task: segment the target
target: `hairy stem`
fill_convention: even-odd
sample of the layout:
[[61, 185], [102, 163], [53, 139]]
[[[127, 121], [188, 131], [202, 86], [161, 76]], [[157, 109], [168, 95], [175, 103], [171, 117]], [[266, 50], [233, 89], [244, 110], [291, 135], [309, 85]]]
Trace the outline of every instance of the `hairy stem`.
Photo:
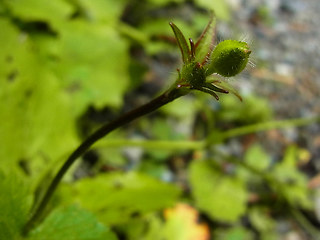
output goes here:
[[97, 141], [105, 136], [112, 131], [142, 116], [152, 112], [156, 110], [162, 106], [172, 101], [177, 98], [186, 94], [183, 90], [177, 89], [173, 87], [161, 95], [149, 102], [129, 112], [122, 115], [116, 119], [102, 126], [81, 143], [71, 154], [56, 174], [40, 202], [31, 216], [29, 220], [26, 224], [23, 229], [23, 234], [27, 235], [28, 233], [36, 224], [41, 218], [46, 207], [50, 199], [64, 175], [74, 162], [92, 146]]

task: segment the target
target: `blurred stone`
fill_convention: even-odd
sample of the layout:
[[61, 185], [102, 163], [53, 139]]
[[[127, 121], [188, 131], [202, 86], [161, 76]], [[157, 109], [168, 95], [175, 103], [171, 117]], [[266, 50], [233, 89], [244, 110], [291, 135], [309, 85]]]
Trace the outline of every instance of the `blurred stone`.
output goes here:
[[291, 64], [285, 63], [279, 63], [275, 66], [275, 70], [277, 74], [285, 76], [292, 76], [293, 74], [293, 66]]
[[142, 148], [138, 147], [127, 147], [125, 148], [124, 148], [123, 152], [125, 155], [130, 161], [133, 166], [133, 167], [141, 161], [141, 158], [144, 152], [144, 150]]
[[234, 10], [238, 10], [241, 6], [242, 5], [241, 0], [227, 0], [228, 3], [230, 7]]
[[267, 0], [269, 1], [265, 1], [265, 3], [268, 7], [270, 10], [271, 11], [277, 11], [279, 9], [281, 1], [279, 0]]
[[302, 239], [298, 233], [296, 232], [290, 231], [292, 232], [287, 233], [284, 239], [285, 240], [302, 240]]

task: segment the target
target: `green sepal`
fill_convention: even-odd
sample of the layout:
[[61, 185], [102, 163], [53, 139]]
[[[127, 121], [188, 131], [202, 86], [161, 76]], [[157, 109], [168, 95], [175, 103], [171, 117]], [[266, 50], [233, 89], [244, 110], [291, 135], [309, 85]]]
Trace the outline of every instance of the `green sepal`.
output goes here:
[[217, 92], [224, 93], [228, 93], [230, 92], [222, 88], [220, 88], [212, 84], [212, 83], [207, 82], [203, 84], [203, 87], [210, 89]]
[[183, 34], [180, 30], [174, 23], [171, 22], [169, 23], [175, 35], [176, 40], [179, 47], [181, 51], [182, 57], [183, 62], [186, 63], [190, 62], [191, 58], [191, 51], [189, 46], [186, 40], [186, 39]]
[[215, 37], [215, 28], [216, 20], [213, 13], [211, 11], [210, 18], [210, 19], [206, 27], [200, 36], [195, 45], [195, 53], [196, 51], [195, 57], [195, 61], [204, 64], [208, 61], [214, 47]]
[[226, 81], [222, 81], [216, 80], [210, 81], [210, 79], [208, 83], [211, 82], [213, 83], [215, 87], [222, 89], [228, 92], [233, 94], [234, 95], [241, 101], [242, 101], [242, 98], [239, 92], [231, 85]]

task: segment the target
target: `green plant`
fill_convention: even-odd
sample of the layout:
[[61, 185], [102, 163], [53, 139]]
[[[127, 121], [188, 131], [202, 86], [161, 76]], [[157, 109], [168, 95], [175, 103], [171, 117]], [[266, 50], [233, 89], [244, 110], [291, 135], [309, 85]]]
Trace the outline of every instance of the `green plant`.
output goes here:
[[196, 43], [194, 44], [191, 38], [189, 39], [190, 47], [184, 36], [178, 27], [172, 23], [170, 23], [181, 51], [183, 63], [181, 71], [178, 69], [178, 77], [174, 84], [166, 91], [158, 97], [146, 104], [125, 114], [110, 122], [102, 126], [91, 135], [77, 148], [71, 154], [56, 174], [41, 200], [39, 202], [23, 230], [24, 234], [28, 233], [40, 219], [51, 197], [58, 185], [64, 175], [74, 162], [92, 146], [97, 141], [112, 131], [138, 118], [151, 112], [176, 99], [187, 94], [192, 90], [198, 90], [213, 95], [218, 101], [219, 97], [215, 92], [228, 93], [228, 91], [222, 87], [216, 87], [221, 82], [217, 81], [207, 82], [207, 77], [214, 73], [220, 74], [224, 76], [233, 76], [241, 72], [247, 63], [250, 53], [248, 45], [242, 42], [226, 40], [218, 44], [216, 48], [213, 47], [214, 35], [214, 22], [212, 18]]
[[[111, 122], [87, 139], [76, 155], [92, 144], [91, 151], [73, 164], [71, 159], [61, 168], [63, 161], [82, 140], [101, 125], [101, 121], [94, 122], [95, 112], [111, 114], [118, 113], [121, 105], [128, 109], [124, 95], [134, 90], [135, 96], [128, 99], [137, 106], [145, 93], [136, 92], [135, 87], [140, 86], [155, 72], [154, 66], [149, 67], [138, 57], [141, 53], [147, 60], [156, 59], [156, 69], [160, 66], [159, 58], [176, 47], [166, 20], [172, 17], [168, 11], [161, 11], [161, 16], [154, 19], [153, 12], [163, 8], [181, 10], [185, 6], [182, 0], [110, 1], [57, 0], [49, 4], [41, 0], [5, 0], [0, 2], [0, 29], [2, 29], [0, 59], [0, 142], [0, 239], [57, 240], [117, 239], [116, 234], [129, 240], [141, 239], [146, 240], [165, 239], [169, 240], [206, 239], [211, 235], [216, 239], [255, 239], [258, 233], [261, 239], [279, 239], [276, 226], [279, 217], [288, 224], [294, 223], [294, 230], [300, 224], [310, 235], [317, 236], [317, 232], [301, 212], [313, 210], [306, 178], [299, 170], [301, 152], [306, 150], [290, 145], [283, 157], [276, 157], [258, 144], [250, 145], [243, 158], [222, 150], [235, 142], [245, 142], [247, 133], [253, 136], [262, 131], [303, 126], [319, 121], [319, 117], [282, 120], [272, 120], [270, 101], [252, 96], [246, 96], [243, 102], [224, 93], [231, 92], [240, 97], [216, 72], [226, 76], [236, 74], [245, 65], [250, 52], [245, 43], [228, 40], [214, 49], [214, 20], [210, 21], [199, 41], [186, 40], [178, 28], [171, 24], [177, 36], [185, 61], [176, 75], [176, 81], [168, 90], [150, 103]], [[194, 15], [174, 18], [174, 22], [186, 31], [186, 35], [194, 37], [207, 22], [207, 16], [198, 7], [214, 8], [219, 20], [227, 18], [226, 3], [222, 1], [194, 0], [191, 6]], [[112, 133], [99, 141], [93, 142], [105, 133], [189, 92], [194, 93], [167, 104], [149, 118], [145, 117]], [[225, 51], [231, 44], [242, 58], [233, 70], [216, 63], [226, 58], [233, 61], [232, 51]], [[126, 147], [138, 147], [138, 158], [131, 159], [133, 155]], [[28, 222], [31, 230], [23, 237], [21, 232]], [[38, 208], [39, 221], [29, 222]], [[208, 94], [200, 94], [196, 91], [209, 93], [222, 101], [213, 101]], [[41, 202], [45, 211], [39, 213]], [[60, 185], [52, 195], [56, 184]], [[242, 219], [250, 222], [250, 228]], [[281, 210], [290, 208], [290, 213]]]

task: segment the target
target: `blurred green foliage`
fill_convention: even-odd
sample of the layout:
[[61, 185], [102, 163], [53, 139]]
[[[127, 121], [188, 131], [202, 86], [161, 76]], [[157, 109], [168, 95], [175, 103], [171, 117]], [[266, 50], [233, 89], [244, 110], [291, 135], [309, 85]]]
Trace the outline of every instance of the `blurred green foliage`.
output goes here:
[[172, 185], [166, 184], [144, 175], [132, 172], [133, 173], [121, 174], [122, 173], [104, 174], [91, 179], [86, 179], [78, 181], [75, 186], [75, 190], [76, 194], [75, 199], [82, 206], [98, 214], [100, 220], [109, 225], [121, 224], [128, 221], [133, 214], [137, 213], [142, 214], [146, 212], [155, 211], [174, 204], [180, 194], [180, 189]]
[[1, 165], [0, 170], [0, 204], [1, 208], [0, 223], [0, 239], [19, 239], [19, 232], [27, 220], [28, 216], [28, 212], [30, 208], [31, 202], [31, 197], [28, 193], [28, 184], [21, 179], [15, 172]]
[[[230, 20], [230, 12], [225, 1], [195, 0], [188, 4], [183, 0], [147, 0], [143, 1], [79, 0], [2, 0], [0, 4], [0, 162], [0, 239], [24, 239], [19, 233], [27, 220], [33, 205], [58, 167], [68, 154], [81, 142], [83, 134], [98, 126], [100, 119], [85, 129], [79, 123], [90, 108], [99, 112], [108, 109], [111, 115], [125, 106], [125, 95], [134, 90], [136, 95], [129, 101], [141, 103], [139, 86], [149, 83], [156, 73], [167, 71], [158, 66], [157, 57], [169, 54], [177, 57], [178, 49], [172, 42], [172, 33], [167, 23], [172, 20], [185, 31], [186, 36], [197, 37], [206, 24], [208, 16], [203, 10], [214, 9], [218, 20]], [[163, 108], [155, 118], [145, 118], [135, 125], [114, 133], [108, 140], [130, 137], [168, 141], [169, 143], [154, 143], [150, 150], [141, 143], [142, 153], [138, 160], [127, 157], [121, 150], [104, 148], [103, 143], [94, 152], [99, 160], [91, 166], [78, 164], [67, 175], [69, 182], [62, 184], [48, 210], [48, 215], [41, 224], [34, 229], [26, 239], [118, 239], [117, 234], [125, 239], [166, 240], [210, 239], [210, 233], [214, 239], [251, 239], [258, 232], [261, 239], [277, 239], [276, 223], [277, 219], [270, 214], [277, 205], [308, 210], [312, 208], [306, 176], [298, 170], [299, 147], [290, 146], [281, 162], [274, 162], [261, 145], [252, 145], [241, 159], [221, 154], [214, 144], [227, 140], [217, 133], [224, 133], [218, 126], [244, 126], [270, 121], [274, 116], [267, 100], [254, 96], [246, 97], [243, 103], [231, 96], [224, 97], [218, 106], [213, 100], [202, 96], [195, 98], [187, 96]], [[196, 140], [201, 135], [208, 144], [189, 142], [190, 150], [177, 150], [174, 144], [182, 140]], [[78, 169], [85, 172], [77, 182], [73, 174]], [[248, 204], [251, 195], [256, 195], [263, 200]], [[245, 227], [242, 220], [246, 217], [254, 230]], [[154, 93], [168, 83], [156, 83]], [[175, 64], [167, 63], [173, 73]], [[103, 172], [120, 168], [117, 172], [103, 173]], [[204, 221], [198, 224], [199, 214]], [[137, 49], [144, 49], [138, 54], [134, 54]], [[274, 195], [276, 200], [268, 200]], [[291, 216], [289, 212], [283, 218]]]
[[116, 236], [105, 226], [97, 221], [95, 217], [92, 213], [87, 212], [75, 206], [68, 206], [70, 207], [59, 208], [54, 210], [45, 220], [40, 226], [33, 230], [28, 238], [34, 240], [39, 239], [39, 240], [49, 236], [53, 240], [80, 240], [91, 239], [95, 240], [104, 239], [117, 240]]
[[214, 219], [217, 219], [224, 222], [233, 222], [239, 219], [240, 216], [244, 214], [246, 207], [247, 198], [248, 198], [246, 189], [243, 181], [235, 176], [227, 176], [223, 171], [219, 170], [219, 166], [215, 165], [212, 161], [209, 160], [205, 161], [194, 161], [190, 167], [190, 183], [192, 188], [192, 192], [196, 205]]

